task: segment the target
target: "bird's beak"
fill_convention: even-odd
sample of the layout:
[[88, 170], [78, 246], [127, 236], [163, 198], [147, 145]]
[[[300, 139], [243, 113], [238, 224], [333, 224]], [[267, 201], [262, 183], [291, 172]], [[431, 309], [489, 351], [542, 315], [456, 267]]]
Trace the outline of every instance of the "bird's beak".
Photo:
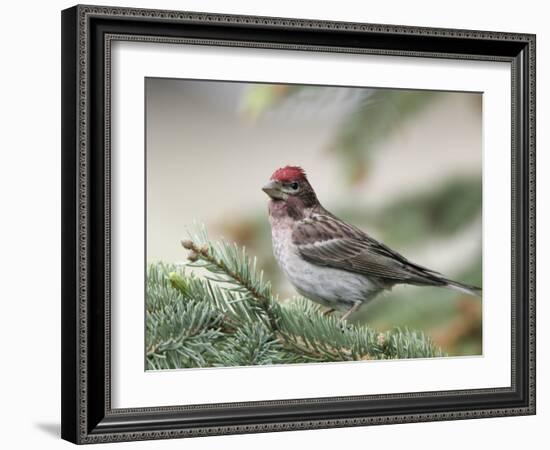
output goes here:
[[275, 180], [270, 180], [267, 184], [263, 186], [262, 190], [270, 197], [273, 199], [287, 200], [288, 195], [281, 190], [281, 183]]

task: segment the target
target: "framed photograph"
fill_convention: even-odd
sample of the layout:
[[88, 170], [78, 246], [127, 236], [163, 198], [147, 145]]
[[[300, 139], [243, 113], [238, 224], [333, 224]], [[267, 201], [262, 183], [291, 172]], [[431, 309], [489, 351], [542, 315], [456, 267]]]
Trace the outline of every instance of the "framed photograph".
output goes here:
[[76, 444], [535, 414], [535, 35], [524, 34], [75, 5], [62, 12], [62, 437]]

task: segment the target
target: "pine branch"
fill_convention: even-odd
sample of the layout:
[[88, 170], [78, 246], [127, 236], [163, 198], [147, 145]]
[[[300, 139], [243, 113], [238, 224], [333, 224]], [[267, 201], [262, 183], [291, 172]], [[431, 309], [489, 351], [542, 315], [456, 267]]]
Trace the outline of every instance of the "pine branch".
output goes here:
[[196, 236], [200, 243], [189, 240], [183, 241], [182, 246], [190, 251], [189, 260], [195, 262], [200, 260], [207, 263], [203, 266], [220, 277], [211, 280], [215, 282], [226, 282], [234, 285], [234, 291], [247, 294], [244, 299], [260, 308], [269, 322], [270, 327], [274, 330], [278, 330], [277, 317], [273, 310], [277, 308], [277, 304], [272, 295], [270, 283], [263, 281], [263, 273], [256, 270], [256, 258], [251, 262], [244, 248], [240, 251], [236, 244], [228, 245], [222, 242], [215, 244], [209, 242], [206, 234], [200, 234]]
[[176, 266], [150, 265], [147, 279], [147, 356], [148, 368], [155, 369], [164, 368], [233, 366], [306, 362], [346, 361], [444, 356], [421, 332], [397, 329], [382, 333], [362, 325], [343, 323], [331, 316], [325, 316], [317, 305], [306, 299], [298, 297], [282, 304], [273, 294], [270, 283], [264, 279], [263, 274], [256, 266], [256, 260], [249, 257], [245, 250], [224, 242], [211, 242], [203, 228], [182, 244], [189, 251], [190, 266], [204, 268], [207, 274], [201, 277]]

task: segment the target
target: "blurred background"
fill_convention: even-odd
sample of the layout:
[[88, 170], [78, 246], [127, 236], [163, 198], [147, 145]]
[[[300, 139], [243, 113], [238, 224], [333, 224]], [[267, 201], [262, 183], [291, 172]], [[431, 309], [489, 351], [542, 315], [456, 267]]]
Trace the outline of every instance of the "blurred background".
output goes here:
[[[267, 215], [267, 197], [260, 189], [277, 168], [289, 164], [303, 166], [323, 206], [340, 217], [351, 222], [413, 261], [460, 281], [482, 286], [482, 133], [482, 94], [473, 93], [247, 83], [146, 78], [147, 262], [185, 263], [186, 253], [179, 244], [194, 223], [204, 223], [212, 239], [222, 238], [245, 246], [250, 254], [255, 255], [282, 302], [297, 294], [278, 268], [271, 251], [271, 238]], [[482, 300], [444, 289], [397, 286], [362, 309], [354, 319], [382, 330], [399, 326], [425, 331], [449, 355], [477, 355], [482, 353]]]

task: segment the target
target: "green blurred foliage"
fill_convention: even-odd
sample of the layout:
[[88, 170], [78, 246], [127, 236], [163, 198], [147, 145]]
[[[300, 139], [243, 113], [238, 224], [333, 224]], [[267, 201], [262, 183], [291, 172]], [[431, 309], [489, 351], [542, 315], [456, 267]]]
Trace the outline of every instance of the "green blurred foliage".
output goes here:
[[[332, 143], [327, 150], [336, 154], [346, 180], [352, 185], [363, 182], [368, 173], [368, 167], [369, 159], [379, 143], [385, 139], [407, 120], [429, 105], [442, 94], [436, 91], [405, 90], [387, 89], [373, 89], [365, 88], [355, 91], [361, 93], [353, 102], [353, 107], [341, 123]], [[260, 117], [264, 113], [299, 95], [313, 102], [317, 94], [327, 88], [314, 86], [278, 85], [265, 85], [255, 85], [250, 88], [243, 102], [243, 110], [249, 117], [254, 119]]]
[[283, 84], [277, 85], [255, 85], [248, 91], [243, 103], [243, 111], [250, 119], [255, 119], [262, 115], [263, 113], [299, 90], [300, 86], [287, 85]]
[[435, 187], [428, 191], [415, 193], [406, 192], [400, 199], [375, 211], [364, 208], [346, 208], [339, 211], [342, 216], [355, 223], [365, 223], [383, 231], [385, 238], [389, 239], [396, 244], [406, 244], [412, 241], [418, 244], [438, 236], [447, 236], [459, 232], [479, 215], [481, 203], [481, 177], [465, 177], [448, 180], [439, 187]]
[[363, 181], [367, 173], [369, 159], [377, 144], [387, 137], [408, 119], [433, 101], [440, 93], [427, 91], [413, 91], [383, 90], [367, 91], [372, 93], [363, 100], [358, 105], [342, 124], [330, 148], [334, 152], [338, 153], [347, 178], [353, 185]]

